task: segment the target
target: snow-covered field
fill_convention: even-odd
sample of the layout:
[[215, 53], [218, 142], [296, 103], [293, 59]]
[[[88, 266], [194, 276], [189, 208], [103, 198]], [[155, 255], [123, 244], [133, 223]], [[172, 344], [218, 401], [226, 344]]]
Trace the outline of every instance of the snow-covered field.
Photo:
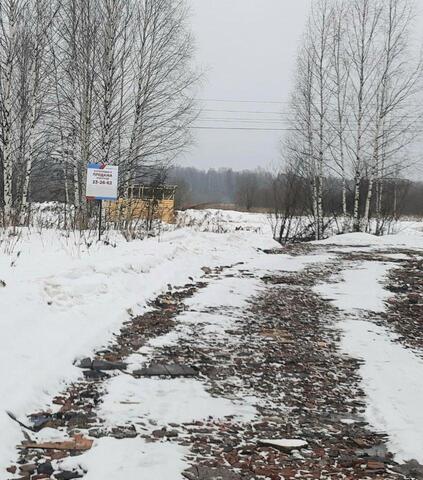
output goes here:
[[[265, 255], [260, 249], [278, 247], [271, 237], [271, 229], [266, 215], [223, 211], [203, 212], [185, 212], [184, 227], [163, 233], [160, 237], [127, 242], [117, 234], [111, 234], [109, 244], [92, 242], [75, 234], [67, 235], [54, 230], [21, 230], [18, 236], [9, 236], [0, 232], [0, 382], [0, 465], [6, 465], [15, 455], [14, 447], [21, 439], [20, 429], [4, 412], [11, 411], [23, 419], [27, 414], [44, 408], [65, 385], [79, 377], [82, 372], [73, 365], [76, 358], [88, 355], [106, 344], [126, 319], [146, 311], [148, 301], [167, 289], [167, 284], [182, 285], [191, 277], [198, 280], [203, 273], [201, 268], [247, 262], [258, 271], [299, 270], [311, 262], [328, 262], [330, 254], [310, 257], [291, 257], [287, 255]], [[402, 347], [393, 344], [388, 332], [348, 319], [344, 325], [346, 352], [367, 359], [362, 374], [369, 401], [368, 416], [375, 427], [386, 429], [392, 436], [392, 445], [402, 458], [418, 457], [412, 444], [423, 443], [423, 417], [415, 409], [423, 398], [423, 386], [418, 384], [415, 376], [423, 367], [412, 353], [406, 355], [399, 351]], [[358, 309], [381, 310], [387, 294], [379, 283], [388, 270], [385, 264], [373, 263], [345, 273], [345, 283], [322, 287], [320, 293], [335, 299], [339, 307], [349, 313]], [[401, 224], [399, 234], [381, 238], [363, 234], [342, 235], [320, 243], [337, 244], [338, 248], [373, 249], [396, 246], [423, 248], [422, 224], [415, 221]], [[127, 442], [149, 452], [149, 458], [159, 455], [169, 455], [170, 476], [184, 466], [180, 459], [183, 452], [157, 450], [155, 446], [145, 444], [139, 439], [121, 441], [122, 456]], [[140, 459], [128, 458], [126, 478], [148, 472], [149, 478], [157, 478]], [[381, 397], [389, 394], [384, 383], [375, 380], [387, 374], [387, 382], [396, 382], [395, 394], [388, 396], [391, 402], [381, 402]], [[409, 375], [388, 376], [398, 358], [406, 363]], [[114, 447], [108, 439], [102, 439], [94, 451], [106, 458]], [[412, 415], [420, 427], [420, 432], [405, 441]], [[160, 384], [146, 385], [143, 392], [133, 391], [133, 395], [159, 394]], [[207, 394], [197, 384], [191, 386], [193, 394], [203, 401]], [[231, 411], [231, 406], [224, 402], [215, 407], [223, 412]], [[361, 327], [369, 329], [365, 341], [358, 339]], [[414, 399], [411, 403], [403, 399], [409, 387]], [[105, 478], [110, 470], [104, 474], [100, 471], [86, 478]], [[217, 291], [214, 296], [221, 303], [225, 293]], [[161, 416], [160, 403], [151, 415]], [[393, 401], [401, 412], [410, 412], [401, 416], [392, 406]], [[91, 461], [91, 452], [85, 455], [87, 466]], [[207, 301], [213, 301], [213, 291], [209, 291]], [[365, 276], [371, 284], [361, 282]], [[406, 451], [399, 450], [398, 441], [402, 446]], [[178, 398], [177, 384], [174, 396]], [[111, 406], [105, 401], [104, 408]]]
[[208, 210], [188, 210], [178, 213], [177, 224], [181, 226], [189, 226], [199, 231], [207, 230], [222, 233], [241, 230], [264, 234], [272, 236], [272, 225], [271, 216], [263, 213], [251, 213], [226, 210], [206, 209]]

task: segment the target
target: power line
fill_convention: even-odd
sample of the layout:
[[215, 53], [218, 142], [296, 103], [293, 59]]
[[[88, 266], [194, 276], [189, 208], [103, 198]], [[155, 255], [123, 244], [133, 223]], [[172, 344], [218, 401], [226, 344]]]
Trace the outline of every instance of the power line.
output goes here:
[[[257, 111], [231, 110], [211, 109], [197, 109], [201, 115], [201, 112], [228, 113], [251, 114], [258, 114], [284, 116], [292, 116], [294, 120], [287, 118], [280, 118], [279, 120], [276, 118], [264, 119], [261, 117], [256, 118], [259, 121], [296, 121], [294, 111], [285, 112]], [[407, 120], [423, 121], [423, 115], [413, 114], [408, 114], [404, 113], [398, 117], [402, 120]], [[375, 119], [373, 115], [363, 115], [363, 120], [368, 121]], [[356, 119], [354, 114], [345, 115], [345, 119]], [[254, 120], [253, 116], [247, 118], [243, 118], [240, 120]], [[225, 116], [224, 119], [234, 119], [237, 117], [229, 116]], [[214, 119], [219, 120], [219, 117], [213, 117], [209, 117]], [[199, 118], [201, 118], [200, 114]]]
[[[307, 129], [293, 128], [274, 128], [270, 127], [266, 128], [258, 127], [236, 127], [214, 126], [201, 126], [195, 125], [188, 128], [192, 129], [215, 130], [240, 130], [263, 131], [286, 131], [307, 132]], [[402, 132], [402, 129], [393, 129], [392, 132]], [[423, 130], [415, 130], [415, 133], [423, 133]], [[354, 134], [356, 130], [345, 130]]]
[[273, 122], [282, 123], [294, 123], [288, 119], [274, 119], [276, 118], [270, 119], [259, 118], [257, 119], [251, 118], [229, 117], [198, 117], [197, 120], [206, 121], [215, 121], [219, 122], [222, 121], [226, 122], [230, 121], [231, 122], [238, 121], [242, 122], [265, 123], [275, 123]]
[[218, 99], [202, 99], [200, 98], [196, 100], [208, 102], [230, 103], [245, 103], [266, 104], [282, 104], [291, 103], [288, 101], [271, 101], [245, 100], [238, 100]]
[[[196, 109], [200, 114], [197, 120], [197, 124], [192, 127], [193, 129], [204, 130], [219, 130], [223, 131], [228, 130], [243, 131], [298, 131], [307, 131], [297, 125], [298, 120], [294, 111], [286, 111], [287, 107], [281, 107], [281, 111], [249, 110], [217, 108]], [[229, 104], [233, 103], [262, 105], [267, 104], [274, 104], [283, 105], [291, 102], [286, 101], [262, 100], [218, 99], [198, 99], [202, 101]], [[399, 115], [399, 122], [411, 122], [418, 131], [422, 126], [423, 116], [410, 113], [404, 113]], [[357, 120], [352, 112], [345, 114], [345, 119], [350, 127], [343, 130], [346, 132], [355, 132], [354, 125]], [[364, 121], [372, 122], [372, 116], [364, 115]], [[395, 131], [403, 131], [396, 124]], [[261, 115], [269, 115], [267, 119]], [[204, 112], [208, 116], [201, 116]], [[238, 114], [237, 116], [224, 114]]]
[[[285, 105], [293, 103], [289, 100], [282, 101], [270, 100], [251, 100], [229, 99], [216, 99], [198, 98], [195, 100], [207, 102], [226, 103], [235, 103], [258, 104], [276, 104]], [[356, 102], [350, 102], [348, 101], [343, 105], [348, 106], [356, 106]], [[367, 102], [366, 104], [367, 108], [370, 105], [376, 105], [376, 102]], [[410, 107], [414, 106], [414, 104], [403, 104], [403, 107]]]
[[285, 128], [263, 128], [241, 127], [232, 127], [200, 126], [191, 126], [190, 129], [209, 130], [239, 130], [260, 131], [292, 131], [296, 130], [296, 129], [289, 128], [291, 129]]
[[[267, 119], [261, 118], [252, 118], [230, 117], [203, 117], [199, 116], [195, 121], [208, 122], [218, 122], [231, 123], [235, 122], [246, 123], [268, 124], [272, 124], [291, 125], [297, 123], [295, 119], [279, 119], [271, 118]], [[414, 119], [411, 117], [407, 119], [405, 118], [401, 120], [407, 120], [411, 122], [415, 126], [419, 126], [423, 125], [423, 121], [420, 119]], [[350, 121], [348, 125], [354, 126], [354, 123]], [[387, 130], [391, 130], [391, 128], [387, 128]]]
[[238, 110], [234, 110], [212, 109], [206, 109], [198, 108], [197, 111], [203, 112], [207, 112], [228, 113], [234, 113], [255, 114], [270, 114], [283, 115], [287, 115], [291, 114], [291, 112], [271, 111], [258, 111]]

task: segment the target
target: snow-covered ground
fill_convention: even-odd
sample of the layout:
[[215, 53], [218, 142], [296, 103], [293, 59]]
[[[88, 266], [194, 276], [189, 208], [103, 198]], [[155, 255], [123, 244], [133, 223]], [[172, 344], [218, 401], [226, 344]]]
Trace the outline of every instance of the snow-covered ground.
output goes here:
[[95, 244], [88, 249], [80, 238], [72, 237], [68, 239], [53, 230], [45, 230], [39, 233], [24, 231], [21, 239], [12, 248], [9, 240], [7, 253], [3, 250], [0, 256], [0, 279], [7, 285], [0, 288], [0, 382], [2, 390], [0, 398], [0, 463], [4, 465], [14, 454], [13, 447], [20, 439], [20, 430], [4, 413], [9, 410], [20, 416], [44, 407], [51, 397], [63, 387], [63, 383], [75, 380], [81, 372], [73, 365], [75, 358], [88, 355], [94, 350], [104, 345], [129, 317], [143, 312], [149, 299], [166, 290], [168, 284], [177, 285], [186, 283], [189, 277], [199, 278], [202, 274], [201, 267], [230, 264], [250, 259], [268, 258], [256, 248], [274, 247], [275, 243], [267, 236], [240, 232], [222, 235], [184, 229], [164, 234], [161, 238], [127, 243], [122, 239], [116, 238], [117, 247]]
[[[271, 237], [271, 229], [266, 214], [219, 212], [187, 212], [184, 224], [189, 226], [164, 233], [158, 238], [128, 242], [118, 235], [112, 235], [108, 245], [72, 234], [68, 236], [53, 230], [20, 230], [18, 237], [0, 233], [0, 383], [2, 387], [0, 398], [0, 465], [6, 465], [15, 455], [14, 447], [21, 439], [20, 429], [4, 412], [11, 411], [23, 419], [27, 414], [44, 408], [55, 394], [82, 373], [73, 364], [76, 358], [88, 355], [105, 345], [126, 320], [145, 311], [148, 301], [167, 289], [167, 284], [178, 285], [186, 283], [189, 277], [199, 279], [203, 273], [201, 268], [245, 262], [258, 273], [279, 270], [295, 271], [315, 262], [325, 263], [332, 258], [331, 254], [292, 257], [288, 255], [265, 255], [261, 249], [278, 247]], [[402, 347], [393, 343], [389, 333], [370, 324], [359, 325], [356, 320], [347, 320], [343, 325], [345, 333], [344, 349], [349, 353], [367, 359], [362, 374], [369, 401], [368, 419], [378, 428], [386, 429], [392, 436], [392, 446], [402, 459], [414, 455], [411, 443], [423, 442], [423, 425], [421, 413], [416, 413], [414, 407], [423, 401], [423, 386], [415, 379], [422, 366], [412, 353], [403, 354]], [[149, 478], [175, 478], [185, 468], [183, 448], [146, 444], [139, 439], [121, 441], [118, 445], [126, 467], [121, 471], [122, 458], [104, 472], [98, 458], [109, 458], [116, 447], [112, 440], [102, 438], [84, 458], [90, 472], [86, 479], [142, 477], [144, 472]], [[327, 286], [320, 292], [336, 300], [339, 307], [351, 315], [358, 308], [381, 311], [386, 294], [379, 282], [386, 273], [388, 267], [382, 263], [374, 263], [344, 273], [344, 283]], [[366, 234], [343, 235], [322, 242], [355, 249], [403, 246], [423, 249], [422, 225], [416, 222], [402, 224], [400, 233], [380, 239]], [[151, 386], [147, 381], [140, 392], [140, 381], [132, 387], [127, 377], [124, 390], [115, 378], [103, 408], [112, 410], [116, 404], [114, 400], [118, 394], [142, 398], [146, 395], [160, 396], [160, 381]], [[242, 291], [242, 286], [212, 285], [203, 300], [199, 294], [191, 301], [209, 304], [227, 302], [236, 307], [237, 299], [227, 293], [231, 291]], [[201, 402], [209, 399], [201, 384], [186, 382], [192, 397], [198, 399], [198, 411], [189, 412], [196, 418], [202, 415]], [[217, 414], [233, 414], [233, 403], [223, 401], [214, 404]], [[159, 418], [169, 405], [158, 403], [148, 414]], [[416, 437], [405, 438], [410, 421], [418, 422], [420, 430], [413, 427]], [[216, 333], [221, 323], [209, 318], [205, 326]], [[169, 459], [158, 476], [155, 457]], [[180, 398], [181, 392], [176, 381], [168, 401]], [[405, 363], [402, 375], [392, 373], [399, 359]], [[394, 424], [394, 410], [388, 408], [389, 402], [381, 402], [382, 395], [398, 407]], [[418, 403], [410, 404], [404, 397], [409, 388]], [[141, 458], [130, 456], [134, 450], [148, 452]], [[395, 381], [395, 393], [390, 396], [386, 386]], [[375, 377], [387, 375], [386, 385]], [[368, 335], [359, 335], [363, 327], [369, 331]], [[247, 405], [245, 415], [253, 414]], [[244, 288], [251, 293], [251, 283]], [[173, 341], [171, 337], [157, 341]], [[399, 442], [406, 451], [399, 451]]]
[[92, 449], [81, 457], [70, 457], [61, 463], [62, 468], [71, 470], [82, 465], [88, 473], [84, 476], [85, 480], [101, 480], [105, 479], [124, 480], [135, 478], [157, 480], [183, 480], [182, 473], [189, 465], [184, 458], [189, 452], [188, 448], [172, 443], [147, 443], [143, 438], [123, 439], [118, 441], [106, 437], [98, 440]]
[[399, 221], [395, 227], [395, 233], [383, 236], [376, 236], [371, 234], [359, 232], [339, 235], [327, 238], [328, 239], [312, 242], [314, 244], [346, 246], [351, 246], [354, 250], [361, 247], [370, 247], [374, 249], [381, 249], [389, 247], [423, 249], [423, 222], [415, 221]]
[[[166, 379], [150, 378], [136, 379], [128, 375], [118, 375], [106, 381], [106, 392], [99, 410], [99, 417], [105, 420], [105, 427], [132, 426], [141, 434], [148, 432], [149, 428], [158, 429], [163, 428], [172, 429], [172, 425], [178, 424], [200, 422], [211, 418], [222, 419], [229, 416], [238, 420], [248, 422], [253, 420], [257, 413], [254, 405], [259, 401], [255, 398], [246, 396], [227, 398], [212, 396], [206, 389], [202, 381], [197, 378], [182, 378]], [[215, 279], [205, 288], [186, 301], [187, 310], [180, 314], [177, 319], [177, 329], [158, 337], [152, 339], [126, 360], [129, 364], [129, 370], [134, 370], [148, 363], [156, 348], [174, 345], [183, 338], [187, 339], [194, 336], [196, 345], [210, 340], [230, 341], [224, 330], [231, 328], [235, 319], [250, 298], [261, 289], [259, 280], [255, 278], [245, 278], [226, 277]], [[100, 440], [95, 442], [93, 449], [81, 456], [66, 460], [59, 467], [88, 471], [88, 479], [99, 480], [105, 477], [117, 480], [124, 480], [133, 476], [144, 476], [158, 480], [183, 480], [182, 471], [190, 466], [185, 460], [189, 450], [168, 442], [162, 442], [151, 445], [139, 439], [124, 440], [124, 446], [122, 450], [120, 440]], [[226, 315], [220, 315], [203, 311], [217, 308], [224, 311]], [[236, 267], [227, 271], [236, 271]]]
[[[182, 228], [167, 232], [156, 238], [127, 242], [117, 234], [109, 238], [109, 244], [97, 243], [93, 239], [51, 230], [19, 230], [17, 235], [0, 232], [0, 281], [6, 285], [0, 288], [0, 383], [2, 387], [0, 398], [0, 464], [4, 465], [15, 456], [14, 447], [21, 439], [20, 428], [4, 413], [9, 410], [22, 419], [27, 414], [44, 408], [55, 394], [82, 373], [73, 364], [75, 359], [86, 356], [107, 343], [126, 320], [145, 311], [148, 301], [167, 289], [168, 284], [183, 285], [190, 278], [199, 279], [203, 273], [201, 268], [233, 264], [237, 262], [250, 262], [258, 272], [278, 269], [295, 270], [312, 261], [325, 261], [329, 256], [318, 258], [293, 258], [287, 255], [276, 256], [264, 254], [260, 249], [278, 247], [267, 232], [255, 227], [259, 224], [266, 225], [266, 215], [253, 216], [248, 230], [248, 214], [233, 213], [233, 224], [242, 225], [247, 229], [221, 234], [200, 231], [196, 228]], [[216, 292], [222, 299], [222, 292]]]
[[407, 349], [395, 342], [396, 336], [382, 327], [369, 322], [353, 319], [345, 321], [342, 325], [344, 336], [342, 345], [345, 352], [354, 357], [366, 359], [360, 370], [363, 381], [363, 385], [368, 398], [368, 403], [366, 415], [370, 424], [378, 430], [389, 433], [389, 446], [391, 451], [395, 453], [397, 461], [407, 461], [414, 458], [423, 465], [423, 385], [421, 381], [423, 374], [423, 360]]
[[[342, 348], [346, 354], [365, 360], [360, 369], [363, 387], [367, 397], [366, 419], [376, 430], [388, 433], [390, 450], [395, 454], [397, 461], [406, 461], [414, 459], [423, 464], [423, 384], [420, 380], [423, 375], [423, 360], [414, 353], [395, 341], [398, 337], [383, 327], [362, 319], [362, 315], [368, 312], [384, 312], [385, 302], [391, 294], [384, 288], [383, 282], [393, 263], [369, 262], [362, 263], [359, 267], [341, 272], [340, 282], [323, 284], [315, 288], [316, 292], [332, 301], [345, 315], [345, 319], [339, 325], [343, 333]], [[396, 245], [400, 245], [408, 239], [398, 236]], [[393, 243], [395, 236], [387, 241]], [[350, 244], [351, 235], [345, 244]]]
[[363, 310], [375, 312], [380, 312], [384, 310], [385, 306], [384, 302], [389, 297], [389, 293], [384, 288], [381, 282], [392, 266], [386, 263], [365, 261], [357, 267], [352, 269], [343, 271], [338, 283], [323, 284], [315, 288], [318, 293], [326, 298], [330, 298], [339, 309], [353, 314], [356, 310]]
[[272, 235], [272, 223], [270, 214], [260, 213], [253, 213], [224, 210], [208, 209], [206, 210], [188, 210], [179, 212], [177, 218], [177, 224], [181, 226], [189, 226], [198, 230], [209, 230], [217, 232], [227, 232], [243, 230], [263, 234]]

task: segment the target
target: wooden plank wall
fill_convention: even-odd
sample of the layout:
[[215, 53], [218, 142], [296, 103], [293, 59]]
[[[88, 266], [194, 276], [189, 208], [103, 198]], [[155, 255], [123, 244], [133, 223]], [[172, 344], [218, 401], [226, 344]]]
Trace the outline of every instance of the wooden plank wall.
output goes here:
[[[129, 219], [133, 220], [138, 219], [146, 219], [149, 214], [149, 201], [134, 198], [130, 199], [124, 199], [120, 198], [115, 202], [104, 202], [104, 206], [106, 214], [106, 219], [110, 221], [116, 221], [120, 218], [125, 220]], [[175, 220], [174, 199], [167, 199], [165, 200], [158, 200], [155, 209], [154, 219], [159, 219], [167, 223], [173, 223]]]

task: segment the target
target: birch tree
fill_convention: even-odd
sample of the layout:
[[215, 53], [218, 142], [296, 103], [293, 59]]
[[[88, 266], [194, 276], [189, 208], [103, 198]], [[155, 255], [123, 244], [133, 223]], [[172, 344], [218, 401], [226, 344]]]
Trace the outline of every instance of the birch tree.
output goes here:
[[11, 217], [13, 205], [13, 174], [15, 155], [16, 127], [16, 113], [13, 107], [16, 101], [17, 95], [17, 89], [15, 84], [20, 31], [22, 24], [22, 12], [25, 4], [24, 0], [9, 0], [0, 3], [0, 109], [1, 131], [1, 156], [3, 176], [3, 197], [4, 213], [6, 221]]
[[130, 55], [133, 42], [133, 12], [131, 8], [131, 3], [126, 0], [99, 0], [99, 80], [96, 86], [96, 99], [99, 108], [100, 150], [100, 160], [104, 163], [117, 164], [121, 159], [124, 140], [125, 125], [129, 118], [130, 112], [131, 96], [129, 91], [133, 75], [131, 68]]
[[46, 100], [48, 100], [50, 87], [53, 79], [50, 74], [50, 61], [48, 53], [49, 32], [57, 12], [57, 4], [48, 0], [33, 0], [25, 14], [19, 44], [18, 66], [19, 74], [19, 92], [18, 101], [20, 128], [19, 152], [22, 160], [20, 199], [20, 207], [23, 215], [26, 211], [28, 206], [30, 181], [34, 162], [38, 154], [47, 154], [45, 147], [49, 140], [40, 124], [47, 113], [48, 106]]
[[331, 127], [334, 131], [335, 141], [331, 147], [332, 159], [336, 171], [341, 178], [342, 186], [342, 213], [343, 219], [342, 226], [342, 230], [346, 232], [348, 221], [347, 196], [347, 172], [345, 144], [348, 133], [348, 90], [350, 71], [350, 63], [348, 58], [345, 54], [345, 34], [346, 30], [345, 17], [347, 10], [345, 2], [340, 2], [334, 8], [333, 33], [332, 39], [333, 43], [332, 68], [332, 84], [333, 98], [332, 103], [334, 103], [331, 114]]
[[71, 163], [73, 190], [73, 202], [78, 209], [85, 206], [84, 186], [86, 179], [86, 166], [94, 158], [98, 160], [98, 137], [94, 134], [99, 125], [98, 116], [98, 104], [95, 100], [95, 90], [98, 79], [98, 51], [99, 14], [96, 0], [64, 0], [60, 12], [60, 21], [56, 35], [58, 43], [56, 50], [58, 70], [57, 78], [59, 83], [57, 100], [60, 105], [60, 111], [64, 120], [60, 127], [64, 129], [61, 135], [66, 141], [66, 146], [63, 153], [64, 157], [63, 161], [67, 161]]
[[184, 0], [138, 0], [135, 18], [135, 47], [133, 57], [135, 73], [133, 111], [129, 136], [128, 152], [123, 167], [125, 174], [124, 178], [126, 190], [133, 180], [156, 166], [162, 167], [173, 160], [190, 142], [189, 127], [195, 117], [193, 110], [192, 89], [198, 77], [190, 67], [193, 51], [193, 41], [186, 24], [187, 13]]
[[369, 230], [371, 204], [374, 192], [375, 183], [379, 182], [377, 205], [379, 211], [382, 200], [380, 196], [383, 192], [383, 179], [395, 172], [398, 178], [399, 164], [390, 165], [393, 155], [397, 156], [400, 152], [414, 137], [412, 126], [408, 117], [413, 110], [410, 106], [411, 101], [418, 91], [418, 86], [421, 74], [421, 61], [415, 62], [414, 66], [410, 60], [409, 43], [411, 22], [413, 15], [412, 4], [407, 0], [388, 0], [383, 11], [381, 40], [382, 58], [377, 73], [379, 80], [377, 88], [375, 107], [373, 151], [369, 162], [368, 187], [366, 198], [364, 217], [365, 226]]
[[349, 149], [350, 161], [353, 173], [354, 202], [353, 207], [353, 231], [361, 231], [360, 208], [360, 193], [363, 175], [366, 165], [366, 150], [371, 144], [368, 137], [369, 127], [374, 116], [374, 105], [377, 100], [376, 95], [378, 83], [376, 73], [378, 65], [381, 59], [380, 49], [378, 47], [378, 35], [383, 7], [383, 2], [376, 0], [352, 0], [349, 9], [347, 20], [350, 26], [347, 30], [347, 44], [346, 53], [351, 63], [351, 70], [348, 99], [352, 116], [350, 123], [350, 136]]
[[304, 168], [310, 180], [315, 233], [316, 240], [322, 238], [324, 229], [323, 214], [323, 182], [329, 147], [332, 142], [331, 134], [328, 128], [329, 107], [331, 99], [331, 57], [333, 53], [333, 25], [334, 18], [333, 4], [331, 0], [319, 0], [313, 5], [303, 46], [299, 54], [297, 70], [297, 90], [293, 98], [292, 106], [296, 124], [295, 131], [291, 144], [296, 156], [300, 155], [303, 159]]
[[341, 209], [344, 220], [341, 231], [346, 231], [348, 213], [347, 194], [350, 187], [353, 193], [352, 216], [353, 231], [370, 230], [373, 207], [378, 219], [382, 210], [384, 183], [407, 167], [406, 150], [419, 132], [412, 128], [413, 119], [420, 119], [419, 109], [411, 107], [413, 100], [421, 89], [421, 61], [412, 62], [410, 54], [410, 28], [413, 16], [412, 0], [319, 0], [313, 6], [304, 41], [299, 55], [296, 82], [292, 101], [293, 129], [287, 144], [296, 162], [302, 163], [302, 174], [310, 180], [312, 208], [317, 239], [322, 237], [323, 199], [322, 185], [325, 175], [335, 172], [342, 180]]
[[[0, 2], [0, 122], [1, 200], [6, 217], [10, 218], [14, 208], [27, 213], [32, 187], [40, 188], [49, 168], [57, 173], [60, 169], [66, 203], [73, 203], [83, 220], [88, 212], [85, 200], [86, 167], [89, 162], [113, 163], [121, 166], [121, 193], [128, 190], [131, 183], [143, 176], [164, 170], [190, 143], [190, 125], [194, 118], [193, 88], [198, 77], [192, 68], [193, 42], [187, 24], [187, 9], [183, 0], [7, 0]], [[34, 167], [38, 168], [34, 178]]]

